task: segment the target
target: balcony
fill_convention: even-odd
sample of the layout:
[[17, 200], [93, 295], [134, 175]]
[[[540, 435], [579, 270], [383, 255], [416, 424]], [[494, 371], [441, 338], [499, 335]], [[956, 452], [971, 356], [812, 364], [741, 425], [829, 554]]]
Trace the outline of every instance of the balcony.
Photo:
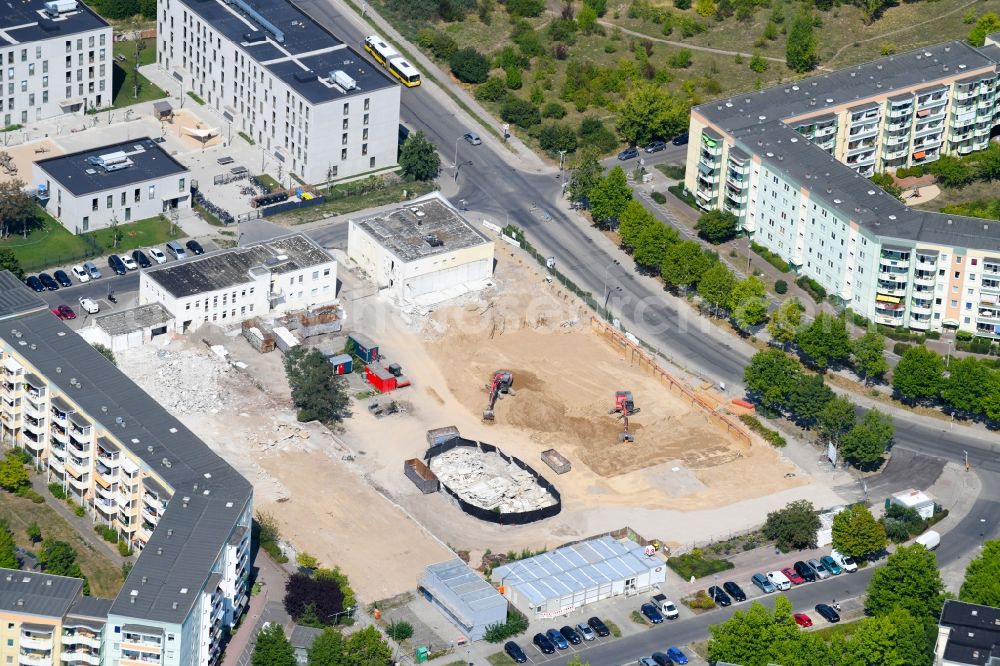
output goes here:
[[18, 655], [18, 663], [24, 666], [51, 666], [53, 660], [51, 654], [22, 654], [24, 653]]
[[917, 99], [918, 116], [920, 110], [928, 110], [946, 104], [947, 98], [942, 91], [942, 93], [936, 93], [933, 95]]
[[73, 476], [71, 471], [67, 479], [70, 486], [82, 492], [88, 490], [91, 484], [89, 475], [83, 475], [78, 478]]
[[924, 300], [925, 301], [911, 300], [910, 312], [914, 314], [919, 314], [930, 315], [932, 310], [932, 302]]
[[890, 107], [887, 114], [887, 118], [892, 119], [897, 119], [911, 116], [912, 110], [912, 101], [903, 106], [895, 107]]
[[90, 429], [83, 430], [71, 426], [70, 431], [71, 439], [83, 445], [89, 445], [91, 441], [91, 434]]
[[151, 512], [144, 506], [140, 511], [140, 517], [144, 520], [148, 522], [151, 526], [155, 526], [158, 522], [160, 517], [158, 514]]
[[102, 643], [100, 636], [96, 634], [91, 634], [79, 632], [64, 632], [62, 636], [62, 641], [64, 645], [85, 645], [92, 648], [100, 648]]
[[916, 330], [929, 330], [931, 322], [929, 318], [924, 319], [916, 318], [911, 318], [909, 324], [909, 328]]
[[94, 666], [98, 666], [101, 662], [99, 654], [94, 654], [87, 651], [83, 651], [65, 652], [65, 651], [61, 653], [60, 660], [66, 662], [90, 664]]
[[934, 273], [920, 272], [914, 273], [914, 283], [923, 286], [934, 286], [936, 282], [936, 276]]
[[994, 308], [980, 308], [977, 317], [977, 319], [981, 321], [1000, 322], [1000, 309]]
[[891, 250], [882, 250], [880, 254], [880, 265], [885, 266], [901, 268], [909, 268], [910, 256], [909, 252], [902, 252]]
[[94, 505], [100, 512], [109, 517], [113, 517], [117, 514], [118, 504], [116, 500], [112, 499], [96, 498], [94, 501]]
[[996, 294], [1000, 294], [1000, 281], [984, 279], [980, 286], [981, 291]]
[[883, 294], [891, 296], [897, 296], [901, 297], [906, 295], [905, 283], [900, 284], [892, 282], [879, 280], [877, 284], [876, 290], [878, 294]]
[[51, 635], [47, 636], [41, 635], [31, 636], [27, 636], [22, 632], [19, 638], [19, 646], [23, 649], [46, 651], [51, 651], [53, 644], [53, 640]]

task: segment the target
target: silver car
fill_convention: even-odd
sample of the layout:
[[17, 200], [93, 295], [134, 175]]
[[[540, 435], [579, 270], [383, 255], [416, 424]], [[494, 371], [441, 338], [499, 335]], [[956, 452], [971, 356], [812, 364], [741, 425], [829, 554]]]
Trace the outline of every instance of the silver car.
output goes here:
[[472, 145], [479, 145], [482, 143], [481, 139], [477, 133], [471, 132], [467, 132], [463, 137], [466, 141]]
[[815, 572], [817, 576], [820, 580], [831, 577], [831, 573], [824, 564], [823, 564], [817, 559], [810, 559], [807, 563]]
[[91, 279], [99, 279], [103, 276], [100, 271], [96, 265], [92, 261], [88, 261], [83, 264], [84, 271], [85, 270]]
[[576, 630], [585, 641], [593, 641], [596, 637], [595, 633], [591, 627], [586, 623], [580, 623], [576, 626]]

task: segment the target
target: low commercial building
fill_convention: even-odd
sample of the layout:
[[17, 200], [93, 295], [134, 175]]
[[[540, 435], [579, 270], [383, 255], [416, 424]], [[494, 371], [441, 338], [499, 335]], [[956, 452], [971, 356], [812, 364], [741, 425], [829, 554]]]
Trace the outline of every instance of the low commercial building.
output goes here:
[[426, 596], [443, 615], [462, 632], [464, 639], [479, 640], [483, 638], [487, 627], [494, 624], [503, 624], [507, 618], [507, 600], [490, 584], [461, 559], [456, 558], [447, 561], [427, 566], [419, 583]]
[[928, 495], [922, 491], [912, 489], [891, 495], [890, 503], [912, 509], [914, 509], [919, 514], [921, 518], [928, 519], [934, 515], [935, 511], [935, 501]]
[[173, 319], [177, 331], [183, 333], [210, 322], [228, 326], [238, 324], [246, 319], [308, 308], [331, 303], [336, 299], [337, 264], [332, 255], [302, 233], [285, 236], [146, 269], [140, 273], [139, 304], [160, 303]]
[[42, 204], [64, 227], [77, 234], [157, 216], [173, 208], [191, 207], [188, 170], [152, 140], [146, 137], [41, 160], [33, 164], [33, 178]]
[[323, 629], [294, 624], [289, 639], [294, 651], [296, 662], [302, 666], [308, 665], [308, 653], [317, 637], [323, 633]]
[[173, 334], [176, 319], [159, 303], [152, 303], [95, 317], [93, 325], [79, 330], [80, 335], [92, 344], [102, 344], [116, 353], [141, 346], [160, 336]]
[[946, 600], [941, 612], [934, 661], [935, 666], [995, 666], [1000, 663], [1000, 609], [953, 600]]
[[623, 594], [637, 594], [665, 582], [665, 562], [657, 556], [646, 556], [643, 546], [629, 540], [618, 541], [608, 536], [581, 542], [539, 555], [495, 568], [491, 577], [499, 581], [502, 592], [509, 601], [530, 619], [555, 617], [566, 614], [583, 605]]
[[441, 194], [433, 193], [404, 207], [349, 221], [348, 256], [382, 292], [399, 302], [428, 305], [484, 288], [493, 276], [494, 243], [460, 215]]

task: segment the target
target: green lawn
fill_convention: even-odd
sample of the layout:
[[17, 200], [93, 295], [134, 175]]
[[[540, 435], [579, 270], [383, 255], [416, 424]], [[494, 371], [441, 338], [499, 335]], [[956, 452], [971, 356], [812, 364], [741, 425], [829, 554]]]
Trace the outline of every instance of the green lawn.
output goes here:
[[[123, 67], [129, 68], [135, 60], [135, 48], [136, 42], [132, 41], [126, 41], [124, 42], [115, 42], [113, 46], [113, 55], [116, 56], [120, 55], [126, 58], [125, 62], [121, 63]], [[149, 38], [140, 41], [145, 45], [139, 52], [139, 62], [140, 66], [152, 64], [156, 61], [156, 38]]]
[[[404, 201], [410, 198], [428, 193], [434, 189], [434, 184], [421, 182], [404, 182], [370, 192], [331, 199], [322, 204], [277, 215], [269, 219], [276, 223], [302, 224], [337, 215], [345, 214], [365, 209]], [[350, 187], [350, 184], [335, 187]], [[406, 192], [406, 198], [402, 195]]]
[[[135, 95], [135, 82], [131, 75], [135, 60], [135, 42], [116, 42], [113, 47], [113, 55], [123, 55], [125, 60], [120, 62], [115, 61], [113, 65], [113, 108], [118, 109], [144, 102], [160, 99], [167, 97], [167, 93], [153, 84], [142, 74], [138, 74], [138, 96]], [[152, 64], [156, 59], [155, 39], [142, 40], [147, 46], [139, 52], [139, 65]]]
[[144, 247], [166, 243], [167, 241], [179, 238], [183, 235], [177, 226], [172, 234], [170, 220], [162, 215], [126, 224], [119, 224], [118, 230], [121, 234], [121, 238], [116, 249], [113, 242], [113, 233], [111, 229], [102, 229], [88, 234], [107, 252], [122, 252]]
[[692, 552], [668, 558], [667, 565], [685, 580], [692, 576], [699, 578], [733, 568], [734, 566], [731, 562], [725, 559], [711, 559], [705, 556]]
[[487, 661], [493, 666], [514, 666], [514, 662], [506, 653], [501, 651], [487, 656]]
[[257, 176], [258, 180], [266, 187], [272, 192], [276, 190], [283, 189], [278, 181], [268, 174], [262, 174]]

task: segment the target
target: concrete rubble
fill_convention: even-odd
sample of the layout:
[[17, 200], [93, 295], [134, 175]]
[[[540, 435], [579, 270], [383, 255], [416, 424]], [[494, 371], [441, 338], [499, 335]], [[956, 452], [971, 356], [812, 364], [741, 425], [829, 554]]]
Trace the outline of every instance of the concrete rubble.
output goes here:
[[224, 378], [234, 371], [216, 353], [208, 352], [198, 353], [196, 359], [189, 353], [178, 353], [167, 349], [144, 346], [119, 354], [119, 362], [123, 371], [134, 377], [144, 375], [143, 387], [161, 404], [174, 414], [203, 413], [216, 413], [227, 408], [234, 398], [223, 385]]
[[555, 498], [537, 484], [533, 476], [512, 463], [508, 463], [495, 453], [485, 453], [476, 448], [458, 447], [431, 459], [430, 468], [441, 481], [469, 503], [490, 510], [498, 510], [502, 513], [520, 513], [545, 507], [555, 504]]

